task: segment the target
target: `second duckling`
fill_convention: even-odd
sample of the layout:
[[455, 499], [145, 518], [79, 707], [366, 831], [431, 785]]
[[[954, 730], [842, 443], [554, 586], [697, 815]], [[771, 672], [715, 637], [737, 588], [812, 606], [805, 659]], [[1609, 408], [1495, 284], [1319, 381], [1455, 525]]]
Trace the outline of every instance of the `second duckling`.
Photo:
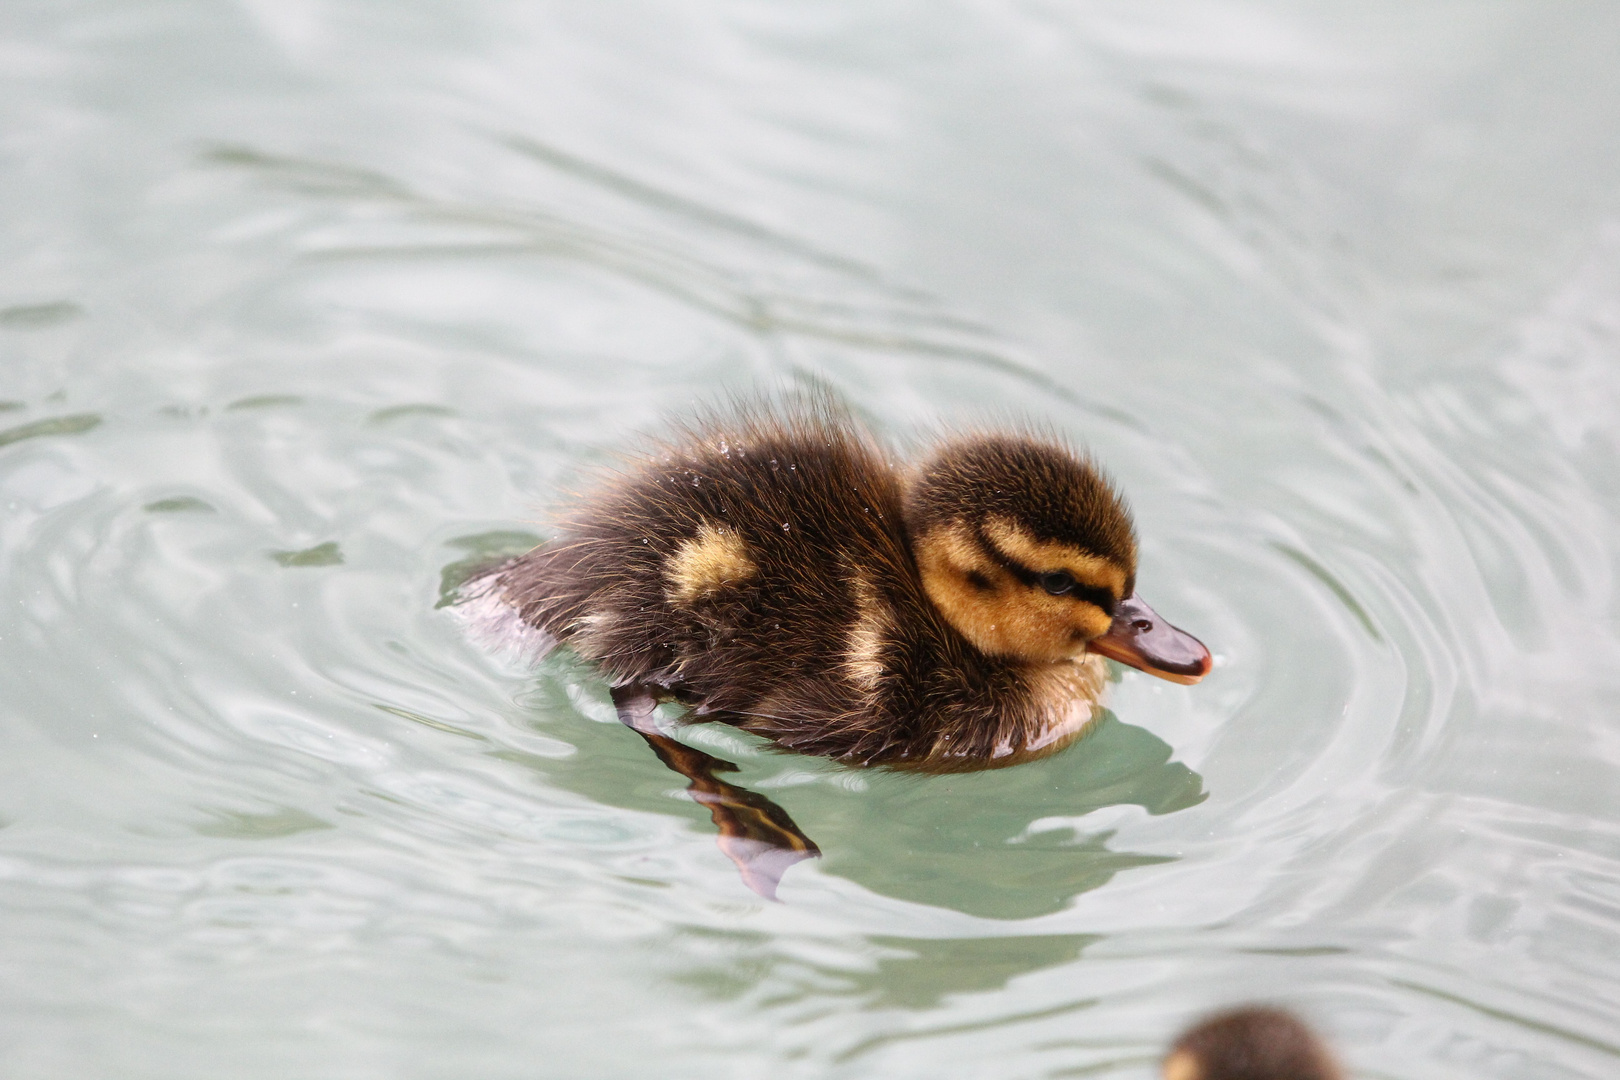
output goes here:
[[1179, 1036], [1162, 1064], [1162, 1080], [1343, 1080], [1341, 1071], [1329, 1047], [1300, 1018], [1287, 1011], [1276, 1007], [1249, 1005], [1210, 1016]]

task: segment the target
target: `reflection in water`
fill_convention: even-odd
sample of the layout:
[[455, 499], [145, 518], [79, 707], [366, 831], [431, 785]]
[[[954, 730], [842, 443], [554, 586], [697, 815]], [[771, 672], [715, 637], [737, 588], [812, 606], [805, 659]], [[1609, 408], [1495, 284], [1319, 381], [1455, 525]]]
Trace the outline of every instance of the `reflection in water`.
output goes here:
[[276, 838], [314, 830], [333, 829], [333, 824], [297, 808], [283, 807], [269, 812], [256, 814], [222, 810], [212, 812], [212, 820], [197, 827], [197, 832], [205, 836], [229, 838]]
[[37, 437], [80, 434], [94, 429], [104, 421], [98, 414], [80, 414], [49, 418], [0, 430], [0, 447]]
[[70, 301], [57, 301], [38, 304], [18, 305], [0, 308], [0, 328], [24, 330], [49, 328], [81, 317], [85, 313], [79, 305]]
[[[1104, 713], [1080, 741], [1059, 755], [1006, 770], [935, 777], [877, 771], [863, 773], [811, 759], [793, 759], [818, 771], [783, 787], [765, 775], [783, 806], [744, 787], [780, 756], [754, 738], [729, 732], [729, 755], [747, 762], [728, 789], [769, 817], [779, 815], [790, 835], [809, 843], [799, 825], [817, 839], [825, 869], [881, 894], [989, 918], [1022, 919], [1060, 910], [1076, 895], [1103, 886], [1122, 870], [1172, 861], [1167, 857], [1110, 850], [1111, 831], [1084, 834], [1084, 816], [1105, 807], [1134, 805], [1156, 816], [1195, 806], [1206, 798], [1199, 775], [1171, 758], [1171, 746], [1149, 732]], [[598, 724], [574, 724], [566, 737], [580, 752], [564, 760], [493, 753], [544, 772], [549, 783], [616, 806], [672, 813], [667, 786], [624, 734]], [[565, 655], [555, 655], [546, 665], [550, 709], [577, 680], [597, 681]], [[709, 728], [686, 728], [687, 737], [708, 735]], [[479, 558], [465, 568], [472, 573], [489, 564]], [[692, 756], [714, 763], [715, 757], [692, 749]], [[869, 823], [875, 814], [884, 826], [875, 832]], [[783, 850], [802, 850], [799, 843], [787, 842]], [[842, 778], [860, 780], [853, 789]]]
[[142, 509], [152, 513], [215, 513], [217, 509], [205, 500], [194, 496], [176, 496], [147, 502]]
[[[1080, 934], [1016, 935], [934, 938], [881, 934], [867, 936], [854, 949], [829, 945], [812, 953], [782, 954], [768, 935], [735, 930], [722, 933], [694, 929], [689, 936], [702, 944], [699, 959], [676, 977], [680, 987], [715, 1001], [744, 1001], [756, 994], [764, 971], [772, 974], [764, 981], [775, 984], [774, 1000], [759, 1004], [791, 1011], [809, 1006], [821, 1011], [828, 1000], [855, 1007], [869, 1015], [891, 1011], [905, 1018], [903, 1035], [844, 1032], [835, 1040], [837, 1061], [850, 1061], [892, 1044], [937, 1035], [933, 1015], [949, 1002], [986, 1001], [1020, 978], [1073, 963], [1098, 937]], [[1096, 1001], [1080, 997], [1043, 1010], [1046, 1016], [1064, 1017], [1094, 1006]], [[969, 1031], [1004, 1024], [1010, 1018], [1000, 1015], [948, 1024], [950, 1031]]]
[[339, 544], [333, 540], [304, 549], [288, 551], [275, 551], [270, 553], [270, 557], [283, 567], [320, 567], [341, 565], [345, 561]]
[[874, 859], [871, 844], [854, 831], [838, 837], [819, 824], [828, 872], [842, 874], [881, 894], [949, 908], [986, 918], [1020, 919], [1060, 910], [1077, 895], [1103, 886], [1122, 870], [1172, 861], [1169, 857], [1110, 850], [1111, 831], [1088, 830], [1083, 816], [1110, 806], [1137, 805], [1153, 815], [1173, 813], [1204, 801], [1200, 776], [1171, 759], [1171, 746], [1144, 729], [1122, 723], [1107, 711], [1084, 738], [1059, 755], [998, 773], [923, 779], [899, 776], [874, 779], [884, 823], [879, 849], [889, 853]]
[[298, 406], [305, 403], [305, 399], [299, 395], [283, 394], [266, 394], [252, 396], [232, 401], [225, 405], [226, 411], [273, 409]]
[[1002, 936], [990, 938], [917, 939], [875, 935], [870, 942], [889, 951], [879, 958], [873, 971], [849, 974], [850, 992], [867, 998], [873, 1007], [924, 1010], [933, 1008], [950, 995], [1000, 990], [1014, 977], [1077, 960], [1084, 948], [1099, 938], [1089, 935], [1057, 934], [1042, 936]]

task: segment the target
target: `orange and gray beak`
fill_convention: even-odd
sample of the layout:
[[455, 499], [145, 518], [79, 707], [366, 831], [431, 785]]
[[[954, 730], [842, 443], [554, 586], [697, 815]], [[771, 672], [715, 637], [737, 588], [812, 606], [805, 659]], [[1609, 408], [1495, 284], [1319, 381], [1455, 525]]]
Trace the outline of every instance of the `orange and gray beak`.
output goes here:
[[1088, 650], [1161, 678], [1183, 684], [1197, 683], [1210, 671], [1212, 664], [1211, 654], [1199, 640], [1161, 619], [1146, 603], [1134, 594], [1118, 603], [1110, 629], [1105, 634], [1089, 643]]

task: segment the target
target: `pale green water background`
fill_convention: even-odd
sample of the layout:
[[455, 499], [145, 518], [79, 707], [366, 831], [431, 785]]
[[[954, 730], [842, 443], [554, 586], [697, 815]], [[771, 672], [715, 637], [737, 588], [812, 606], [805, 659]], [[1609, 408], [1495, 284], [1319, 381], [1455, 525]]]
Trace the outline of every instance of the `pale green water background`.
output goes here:
[[[1620, 1076], [1620, 522], [1620, 7], [1579, 2], [634, 3], [16, 0], [0, 10], [0, 1073], [9, 1078], [1148, 1077], [1165, 1038], [1201, 1009], [1255, 997], [1294, 1003], [1332, 1034], [1358, 1077], [1597, 1078]], [[1125, 675], [1103, 730], [1059, 758], [992, 775], [906, 780], [766, 754], [726, 731], [694, 731], [788, 809], [828, 854], [789, 873], [779, 906], [748, 893], [678, 780], [612, 718], [601, 683], [563, 656], [532, 672], [473, 646], [439, 602], [444, 568], [538, 532], [539, 506], [629, 433], [720, 389], [820, 376], [898, 440], [951, 416], [1028, 411], [1093, 446], [1130, 494], [1144, 539], [1143, 595], [1212, 645], [1222, 665], [1196, 689]]]

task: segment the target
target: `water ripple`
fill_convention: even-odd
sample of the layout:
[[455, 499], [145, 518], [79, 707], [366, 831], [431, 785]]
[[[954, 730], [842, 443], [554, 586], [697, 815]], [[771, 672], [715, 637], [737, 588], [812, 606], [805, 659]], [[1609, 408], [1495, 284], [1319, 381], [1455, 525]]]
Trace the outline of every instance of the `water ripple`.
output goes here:
[[[1610, 16], [1538, 13], [1532, 46], [1510, 10], [1318, 13], [1186, 0], [1158, 11], [957, 5], [919, 21], [890, 8], [750, 4], [707, 14], [629, 6], [419, 5], [407, 16], [307, 5], [19, 13], [7, 55], [7, 262], [0, 281], [0, 672], [0, 892], [7, 912], [4, 1029], [18, 1075], [128, 1074], [616, 1075], [658, 1060], [712, 1076], [1147, 1075], [1169, 1031], [1198, 1011], [1244, 997], [1291, 1001], [1335, 1034], [1359, 1076], [1608, 1076], [1615, 1070], [1620, 926], [1620, 635], [1616, 635], [1620, 273]], [[1059, 758], [993, 774], [919, 780], [776, 756], [734, 732], [690, 732], [790, 810], [827, 852], [788, 875], [781, 906], [758, 903], [714, 847], [707, 812], [616, 722], [600, 678], [562, 652], [534, 666], [481, 651], [444, 605], [467, 570], [543, 537], [548, 503], [664, 413], [755, 383], [830, 385], [902, 447], [951, 419], [1033, 415], [1093, 449], [1131, 495], [1141, 531], [1143, 593], [1215, 646], [1217, 669], [1193, 690], [1125, 673], [1095, 734]]]

